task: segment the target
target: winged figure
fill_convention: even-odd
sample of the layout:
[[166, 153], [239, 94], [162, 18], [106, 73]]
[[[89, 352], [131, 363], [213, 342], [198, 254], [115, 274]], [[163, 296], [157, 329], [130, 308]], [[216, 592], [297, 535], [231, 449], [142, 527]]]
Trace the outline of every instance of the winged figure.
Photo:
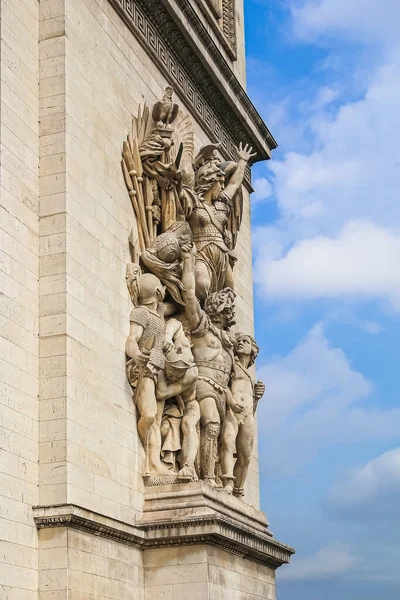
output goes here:
[[238, 162], [228, 161], [222, 162], [217, 153], [221, 144], [209, 144], [201, 148], [193, 164], [195, 171], [195, 187], [196, 203], [192, 212], [187, 218], [193, 233], [193, 238], [197, 249], [195, 273], [196, 279], [196, 295], [203, 303], [209, 294], [217, 292], [226, 287], [234, 288], [233, 271], [233, 266], [236, 261], [236, 257], [233, 252], [236, 244], [237, 234], [241, 223], [243, 206], [241, 187], [247, 165], [253, 155], [251, 147], [239, 145], [238, 153]]

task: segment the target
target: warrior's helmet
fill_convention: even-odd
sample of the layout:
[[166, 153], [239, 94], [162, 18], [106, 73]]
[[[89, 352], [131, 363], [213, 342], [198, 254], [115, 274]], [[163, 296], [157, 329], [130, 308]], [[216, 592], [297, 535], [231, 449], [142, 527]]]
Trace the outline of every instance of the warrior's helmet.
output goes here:
[[154, 302], [159, 302], [163, 300], [165, 293], [165, 289], [158, 277], [150, 273], [142, 274], [139, 264], [133, 263], [128, 263], [126, 271], [126, 281], [132, 302], [135, 306], [142, 305], [148, 305]]

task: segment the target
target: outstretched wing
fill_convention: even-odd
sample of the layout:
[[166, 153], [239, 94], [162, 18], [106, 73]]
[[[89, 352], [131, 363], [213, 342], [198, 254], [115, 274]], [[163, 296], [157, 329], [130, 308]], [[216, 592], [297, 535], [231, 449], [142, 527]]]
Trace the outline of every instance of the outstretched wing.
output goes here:
[[183, 183], [189, 187], [193, 187], [195, 177], [192, 163], [193, 163], [195, 145], [194, 144], [194, 134], [190, 116], [188, 115], [183, 115], [182, 111], [179, 111], [176, 119], [174, 122], [174, 130], [172, 136], [173, 144], [170, 151], [172, 161], [175, 161], [181, 144], [183, 148], [182, 157], [180, 167], [182, 170]]
[[[232, 203], [231, 212], [228, 221], [228, 228], [230, 232], [232, 241], [232, 250], [235, 248], [239, 230], [241, 225], [243, 213], [243, 196], [242, 185], [232, 199]], [[231, 162], [221, 164], [221, 167], [225, 170], [226, 174], [225, 185], [229, 183], [230, 178], [237, 168], [237, 163]]]
[[158, 103], [157, 101], [153, 107], [152, 113], [152, 117], [155, 122], [156, 122], [160, 121], [162, 114], [164, 105], [163, 101], [158, 101]]
[[174, 122], [179, 113], [179, 105], [175, 103], [174, 102], [172, 109], [171, 117], [170, 119], [170, 123]]
[[241, 188], [234, 197], [232, 203], [232, 211], [228, 221], [228, 226], [232, 236], [232, 249], [234, 249], [236, 245], [239, 230], [241, 225], [243, 212], [243, 193]]

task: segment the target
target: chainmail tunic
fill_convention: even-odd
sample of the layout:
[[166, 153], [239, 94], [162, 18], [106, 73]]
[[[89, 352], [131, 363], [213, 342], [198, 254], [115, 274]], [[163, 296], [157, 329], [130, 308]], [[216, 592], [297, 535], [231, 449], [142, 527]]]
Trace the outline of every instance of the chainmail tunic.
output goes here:
[[165, 331], [165, 323], [163, 318], [156, 312], [144, 306], [140, 306], [132, 309], [130, 316], [130, 321], [138, 324], [142, 326], [144, 330], [138, 344], [139, 349], [142, 353], [145, 347], [145, 343], [151, 336], [155, 336], [154, 346], [150, 352], [150, 356], [149, 363], [158, 369], [163, 369], [165, 364], [165, 360], [163, 352], [163, 347]]

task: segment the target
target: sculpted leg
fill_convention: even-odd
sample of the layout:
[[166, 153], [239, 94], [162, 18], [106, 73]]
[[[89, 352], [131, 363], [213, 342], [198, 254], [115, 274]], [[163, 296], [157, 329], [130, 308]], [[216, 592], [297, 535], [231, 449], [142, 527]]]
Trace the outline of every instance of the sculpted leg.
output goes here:
[[198, 444], [197, 425], [200, 419], [200, 409], [197, 400], [190, 400], [186, 405], [181, 427], [183, 436], [182, 448], [183, 466], [178, 475], [178, 479], [187, 480], [197, 480], [197, 476], [194, 465], [198, 450]]
[[167, 475], [171, 473], [162, 462], [161, 459], [161, 449], [162, 445], [161, 426], [162, 417], [165, 403], [164, 401], [157, 401], [157, 412], [155, 420], [149, 432], [148, 452], [149, 454], [149, 470], [151, 475]]
[[136, 394], [136, 401], [140, 416], [138, 424], [138, 430], [145, 452], [145, 458], [144, 475], [164, 473], [168, 472], [162, 465], [160, 458], [161, 446], [161, 435], [160, 428], [163, 406], [163, 402], [156, 403], [155, 386], [154, 380], [148, 377], [144, 377]]
[[221, 478], [224, 484], [224, 489], [229, 493], [233, 492], [235, 478], [234, 473], [235, 460], [234, 456], [236, 449], [236, 439], [238, 432], [238, 422], [232, 412], [228, 412], [223, 422], [221, 432], [221, 465], [223, 474]]
[[147, 377], [144, 377], [141, 382], [140, 386], [136, 392], [136, 402], [140, 416], [138, 426], [139, 435], [144, 447], [146, 447], [146, 443], [149, 431], [155, 420], [157, 412], [157, 405], [155, 393], [155, 385], [153, 380]]
[[195, 265], [195, 275], [196, 295], [202, 305], [210, 292], [211, 285], [211, 281], [209, 271], [205, 263], [198, 260]]
[[254, 420], [253, 415], [249, 415], [246, 420], [241, 426], [236, 440], [237, 454], [237, 458], [234, 470], [235, 482], [234, 495], [239, 496], [239, 497], [244, 495], [244, 486], [252, 454], [254, 439]]
[[200, 460], [201, 478], [215, 486], [215, 467], [217, 455], [218, 439], [220, 431], [220, 419], [214, 398], [210, 397], [206, 397], [199, 402], [201, 414], [201, 433]]

